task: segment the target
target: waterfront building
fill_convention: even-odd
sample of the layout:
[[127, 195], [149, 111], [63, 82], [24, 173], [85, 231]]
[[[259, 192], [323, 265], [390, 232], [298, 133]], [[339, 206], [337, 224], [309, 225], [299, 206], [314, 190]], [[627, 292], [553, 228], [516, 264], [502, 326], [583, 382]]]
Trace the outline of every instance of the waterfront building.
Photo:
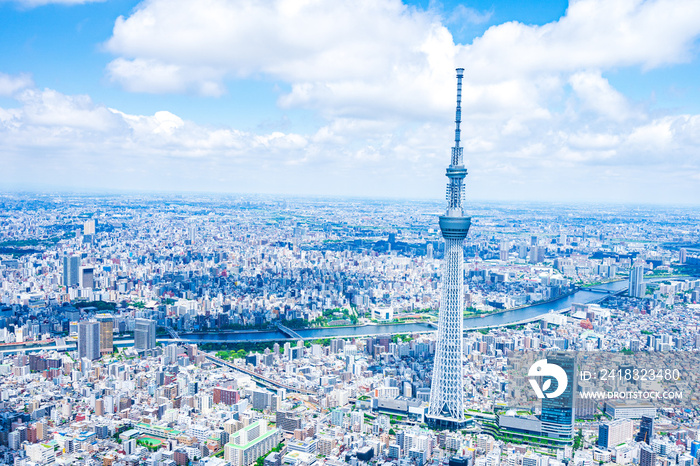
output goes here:
[[646, 290], [643, 277], [644, 275], [644, 268], [643, 264], [638, 263], [633, 266], [630, 272], [629, 283], [629, 296], [640, 298], [644, 297]]
[[139, 319], [135, 319], [134, 340], [134, 348], [138, 350], [145, 350], [155, 348], [156, 344], [156, 323], [154, 320], [137, 318]]

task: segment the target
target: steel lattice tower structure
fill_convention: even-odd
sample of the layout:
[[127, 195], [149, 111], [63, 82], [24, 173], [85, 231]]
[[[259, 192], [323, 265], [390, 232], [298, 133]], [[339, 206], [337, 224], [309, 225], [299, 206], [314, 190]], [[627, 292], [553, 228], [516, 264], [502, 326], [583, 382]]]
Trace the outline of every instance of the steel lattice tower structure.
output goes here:
[[469, 230], [471, 218], [464, 215], [462, 204], [464, 189], [464, 179], [467, 173], [463, 163], [463, 149], [460, 144], [462, 68], [457, 68], [457, 93], [455, 141], [446, 175], [449, 180], [447, 186], [447, 209], [445, 215], [438, 218], [442, 235], [445, 240], [445, 253], [442, 266], [442, 288], [439, 315], [437, 340], [428, 413], [429, 422], [440, 427], [459, 428], [464, 422], [464, 386], [462, 361], [463, 349], [463, 318], [464, 296], [463, 267], [463, 241]]

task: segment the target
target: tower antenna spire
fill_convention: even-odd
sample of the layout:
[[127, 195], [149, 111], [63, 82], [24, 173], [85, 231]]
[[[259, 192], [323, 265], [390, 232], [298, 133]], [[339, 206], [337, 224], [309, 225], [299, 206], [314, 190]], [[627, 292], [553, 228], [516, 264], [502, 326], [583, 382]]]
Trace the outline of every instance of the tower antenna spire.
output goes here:
[[461, 96], [463, 72], [464, 68], [457, 68], [457, 93], [455, 125], [455, 144], [452, 149], [450, 166], [447, 169], [446, 175], [449, 179], [447, 186], [447, 216], [462, 216], [462, 199], [464, 191], [464, 181], [467, 171], [463, 165], [463, 148], [460, 146], [461, 126]]
[[460, 147], [460, 135], [461, 113], [461, 96], [462, 88], [463, 68], [456, 68], [457, 76], [457, 94], [456, 113], [455, 122], [456, 126], [455, 131], [455, 146], [456, 148]]
[[460, 145], [461, 101], [461, 86], [464, 68], [457, 68], [457, 99], [455, 125], [455, 144], [452, 148], [450, 164], [447, 168], [447, 209], [445, 215], [439, 217], [440, 230], [445, 242], [445, 253], [442, 265], [442, 283], [436, 347], [431, 386], [430, 401], [427, 417], [429, 423], [439, 428], [459, 429], [465, 424], [464, 386], [462, 361], [463, 349], [463, 333], [464, 283], [463, 274], [464, 262], [462, 245], [471, 224], [471, 218], [464, 216], [462, 205], [464, 182], [467, 171], [463, 164], [463, 149]]

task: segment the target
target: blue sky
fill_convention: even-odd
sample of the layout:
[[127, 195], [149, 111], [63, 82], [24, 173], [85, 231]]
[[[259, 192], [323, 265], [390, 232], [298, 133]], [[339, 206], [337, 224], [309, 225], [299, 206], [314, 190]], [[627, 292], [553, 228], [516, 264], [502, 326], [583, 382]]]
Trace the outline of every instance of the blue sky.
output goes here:
[[491, 1], [464, 2], [334, 1], [150, 0], [146, 1], [0, 0], [0, 137], [1, 189], [207, 191], [438, 198], [444, 191], [444, 170], [452, 143], [456, 66], [465, 67], [464, 136], [468, 199], [696, 203], [700, 197], [700, 65], [699, 59], [700, 7], [696, 1], [597, 0], [529, 2]]

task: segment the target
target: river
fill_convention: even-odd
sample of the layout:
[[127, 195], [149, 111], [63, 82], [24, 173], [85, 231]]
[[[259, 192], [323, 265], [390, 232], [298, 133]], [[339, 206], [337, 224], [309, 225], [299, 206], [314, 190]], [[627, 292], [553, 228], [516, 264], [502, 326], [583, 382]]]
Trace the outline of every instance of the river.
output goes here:
[[[573, 303], [589, 303], [598, 301], [605, 297], [607, 292], [617, 292], [627, 288], [628, 284], [627, 280], [622, 280], [592, 287], [600, 292], [582, 289], [570, 295], [547, 302], [485, 316], [468, 318], [464, 320], [464, 330], [504, 326], [535, 319], [552, 311], [558, 311], [570, 308]], [[325, 338], [363, 336], [391, 334], [422, 333], [436, 331], [435, 327], [425, 323], [407, 323], [405, 324], [393, 324], [319, 328], [295, 330], [299, 335], [308, 340]], [[289, 338], [280, 331], [269, 331], [248, 332], [242, 331], [199, 334], [180, 334], [183, 341], [200, 343], [213, 342], [236, 342], [285, 340]]]

